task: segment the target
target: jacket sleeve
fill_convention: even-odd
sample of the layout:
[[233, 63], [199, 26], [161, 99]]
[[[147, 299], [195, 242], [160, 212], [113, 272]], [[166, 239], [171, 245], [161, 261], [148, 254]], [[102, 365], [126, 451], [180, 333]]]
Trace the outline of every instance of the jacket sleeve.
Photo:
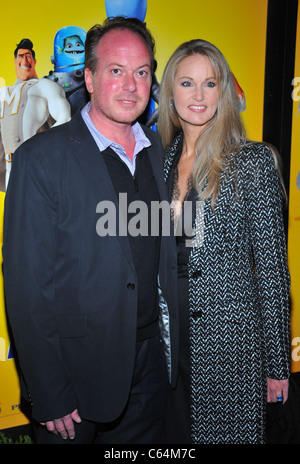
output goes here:
[[5, 192], [6, 189], [5, 186], [6, 166], [5, 155], [4, 145], [3, 144], [1, 130], [1, 120], [0, 122], [0, 191]]
[[5, 201], [4, 216], [3, 262], [5, 294], [8, 316], [12, 330], [17, 355], [23, 376], [31, 397], [33, 417], [38, 421], [54, 420], [71, 412], [77, 407], [71, 384], [64, 366], [60, 350], [59, 338], [56, 330], [54, 304], [55, 268], [55, 248], [57, 212], [57, 197], [39, 158], [38, 145], [30, 142], [24, 144], [16, 151]]
[[250, 149], [245, 152], [242, 177], [246, 194], [247, 216], [255, 264], [264, 332], [264, 340], [266, 351], [266, 358], [267, 376], [271, 378], [280, 379], [288, 378], [290, 361], [290, 323], [289, 304], [290, 278], [287, 263], [287, 254], [282, 210], [283, 208], [281, 183], [273, 154], [265, 144], [251, 144]]

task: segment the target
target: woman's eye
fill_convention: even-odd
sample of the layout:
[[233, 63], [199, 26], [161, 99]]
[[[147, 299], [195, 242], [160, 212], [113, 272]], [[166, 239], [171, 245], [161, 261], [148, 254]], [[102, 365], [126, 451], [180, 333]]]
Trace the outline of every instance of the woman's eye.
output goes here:
[[184, 83], [183, 81], [181, 85], [184, 87], [190, 87], [191, 86], [191, 82], [188, 81], [184, 81]]
[[216, 86], [216, 83], [212, 81], [208, 81], [210, 82], [207, 82], [207, 87], [208, 87], [212, 88]]

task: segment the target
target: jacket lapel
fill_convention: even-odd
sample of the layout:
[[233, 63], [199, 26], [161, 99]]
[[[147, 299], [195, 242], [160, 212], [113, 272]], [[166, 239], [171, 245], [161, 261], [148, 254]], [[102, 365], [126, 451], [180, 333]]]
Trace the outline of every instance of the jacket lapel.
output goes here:
[[[163, 152], [161, 144], [157, 143], [157, 139], [152, 138], [150, 130], [146, 128], [145, 132], [147, 136], [150, 140], [152, 144], [149, 148], [147, 148], [150, 161], [156, 181], [161, 201], [168, 201], [167, 187], [164, 179], [163, 162]], [[170, 231], [172, 243], [175, 244], [175, 240], [174, 236], [173, 225], [171, 218], [171, 212], [168, 218], [168, 225], [166, 223], [167, 231]]]
[[163, 161], [164, 177], [164, 178], [166, 182], [168, 178], [173, 164], [176, 157], [177, 157], [178, 153], [182, 148], [183, 138], [183, 134], [179, 133], [174, 139], [168, 147], [166, 148]]
[[[115, 210], [117, 214], [117, 223], [121, 222], [123, 218], [119, 213], [119, 202], [117, 197], [104, 160], [98, 147], [82, 118], [79, 111], [71, 120], [69, 125], [70, 131], [70, 138], [73, 143], [73, 154], [81, 168], [84, 176], [86, 176], [89, 186], [96, 194], [98, 201], [111, 201], [115, 206]], [[116, 234], [119, 240], [129, 263], [133, 270], [135, 270], [129, 242], [127, 235], [122, 235]], [[127, 228], [127, 224], [122, 223], [123, 230]]]
[[157, 139], [153, 137], [154, 133], [151, 129], [143, 126], [144, 132], [151, 142], [151, 146], [147, 148], [148, 153], [153, 172], [155, 177], [161, 200], [167, 200], [166, 186], [164, 181], [163, 170], [163, 152], [162, 147], [159, 142], [157, 144]]

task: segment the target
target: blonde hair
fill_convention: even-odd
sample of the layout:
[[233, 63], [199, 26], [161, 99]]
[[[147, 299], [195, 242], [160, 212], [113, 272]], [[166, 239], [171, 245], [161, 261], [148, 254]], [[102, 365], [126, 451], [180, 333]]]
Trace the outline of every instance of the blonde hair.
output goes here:
[[158, 128], [164, 147], [168, 146], [176, 135], [181, 131], [181, 125], [175, 108], [172, 102], [174, 81], [178, 65], [186, 57], [199, 54], [205, 56], [209, 59], [217, 81], [219, 92], [218, 108], [214, 116], [207, 124], [201, 133], [195, 145], [196, 157], [192, 174], [192, 180], [200, 199], [210, 198], [214, 204], [219, 193], [220, 187], [220, 174], [225, 167], [225, 163], [231, 153], [240, 151], [242, 144], [246, 142], [246, 132], [240, 115], [239, 104], [234, 85], [233, 78], [226, 60], [221, 52], [212, 44], [204, 40], [196, 39], [181, 44], [171, 56], [164, 71], [160, 87]]

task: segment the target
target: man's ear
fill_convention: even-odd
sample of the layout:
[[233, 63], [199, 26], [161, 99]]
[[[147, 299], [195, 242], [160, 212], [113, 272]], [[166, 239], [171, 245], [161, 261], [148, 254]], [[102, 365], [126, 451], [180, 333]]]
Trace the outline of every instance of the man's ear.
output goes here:
[[93, 92], [93, 75], [92, 71], [88, 68], [85, 68], [85, 72], [84, 70], [85, 75], [85, 79], [86, 87], [89, 93], [92, 94]]

